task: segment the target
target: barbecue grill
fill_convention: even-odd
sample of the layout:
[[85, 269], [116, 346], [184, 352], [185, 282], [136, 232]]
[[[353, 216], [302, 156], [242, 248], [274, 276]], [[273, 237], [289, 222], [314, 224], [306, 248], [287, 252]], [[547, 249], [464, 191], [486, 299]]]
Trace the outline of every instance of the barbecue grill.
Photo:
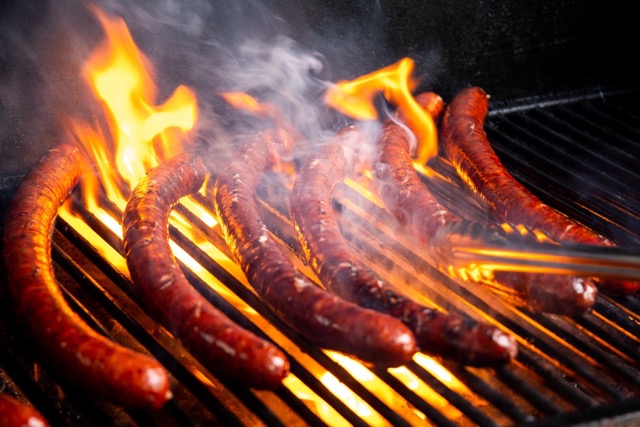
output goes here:
[[[521, 351], [513, 362], [501, 368], [474, 368], [447, 363], [420, 353], [402, 369], [367, 369], [345, 357], [319, 349], [278, 319], [251, 289], [231, 258], [219, 228], [213, 219], [210, 193], [191, 196], [175, 209], [196, 231], [188, 236], [177, 221], [169, 228], [187, 278], [205, 297], [241, 325], [275, 342], [290, 357], [291, 377], [276, 391], [256, 391], [206, 371], [165, 329], [146, 314], [124, 267], [121, 238], [105, 222], [78, 204], [79, 217], [61, 216], [56, 222], [53, 244], [54, 268], [70, 305], [97, 331], [121, 343], [156, 357], [171, 374], [174, 399], [157, 412], [129, 411], [78, 391], [43, 366], [44, 354], [33, 354], [27, 338], [15, 327], [5, 294], [0, 322], [0, 390], [35, 406], [53, 425], [350, 425], [522, 426], [553, 425], [633, 425], [640, 422], [640, 298], [635, 295], [616, 299], [600, 294], [592, 312], [575, 318], [536, 313], [513, 305], [492, 290], [443, 275], [402, 234], [391, 228], [392, 218], [375, 195], [373, 183], [366, 177], [343, 182], [335, 191], [335, 208], [342, 219], [343, 231], [370, 267], [406, 292], [441, 307], [496, 324], [517, 336]], [[325, 49], [335, 79], [363, 74], [406, 55], [416, 58], [417, 68], [430, 71], [423, 84], [448, 99], [460, 88], [471, 83], [483, 87], [492, 95], [486, 131], [497, 153], [512, 174], [543, 201], [630, 249], [640, 248], [640, 201], [635, 183], [640, 152], [640, 104], [637, 97], [637, 70], [628, 57], [613, 56], [615, 43], [630, 36], [631, 30], [620, 24], [600, 4], [564, 1], [553, 11], [491, 2], [482, 5], [483, 13], [469, 5], [425, 5], [421, 2], [373, 3], [357, 2], [350, 6], [314, 1], [293, 11], [276, 1], [259, 9], [283, 17], [291, 36], [323, 52], [322, 35], [329, 23], [353, 26], [343, 36], [359, 29], [375, 34], [372, 40], [357, 39], [363, 51], [379, 43], [378, 54], [357, 56], [347, 45], [342, 56], [335, 47]], [[447, 159], [434, 158], [428, 166], [437, 173], [423, 178], [443, 204], [462, 217], [481, 222], [489, 220], [481, 204], [468, 195]], [[38, 148], [15, 164], [1, 166], [3, 206], [8, 201], [24, 173], [49, 144], [21, 141], [24, 116], [0, 119], [3, 153], [15, 151], [14, 141]], [[278, 191], [258, 194], [264, 220], [297, 265], [306, 272], [294, 230]], [[20, 55], [11, 49], [14, 39], [2, 53], [12, 60], [0, 70], [8, 76]], [[12, 6], [5, 15], [36, 20], [29, 7]], [[122, 214], [117, 207], [104, 199], [106, 213], [117, 223]], [[123, 7], [113, 7], [126, 17], [140, 16]], [[382, 25], [374, 32], [365, 18]], [[0, 98], [9, 113], [16, 110]]]

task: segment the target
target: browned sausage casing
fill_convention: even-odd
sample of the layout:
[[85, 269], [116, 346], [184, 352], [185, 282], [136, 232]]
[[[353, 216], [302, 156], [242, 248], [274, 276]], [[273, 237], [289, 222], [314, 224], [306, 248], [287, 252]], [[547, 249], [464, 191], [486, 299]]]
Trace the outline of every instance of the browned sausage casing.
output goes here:
[[152, 313], [212, 372], [238, 380], [253, 387], [276, 389], [289, 371], [289, 364], [285, 355], [274, 345], [236, 324], [210, 303], [190, 284], [175, 260], [169, 244], [168, 219], [172, 209], [180, 198], [197, 191], [204, 183], [208, 171], [198, 156], [190, 153], [184, 153], [153, 169], [138, 184], [129, 198], [123, 217], [124, 243], [127, 262], [132, 278], [143, 295], [143, 302]]
[[292, 327], [320, 346], [354, 356], [365, 362], [382, 365], [395, 366], [406, 363], [416, 351], [415, 340], [410, 330], [398, 320], [348, 302], [322, 289], [297, 270], [262, 221], [255, 198], [256, 187], [264, 171], [269, 165], [269, 147], [276, 138], [270, 131], [258, 135], [241, 148], [235, 160], [229, 164], [218, 178], [214, 189], [216, 210], [224, 230], [228, 244], [244, 271], [250, 283], [275, 312]]
[[0, 394], [0, 427], [47, 427], [49, 424], [35, 408], [12, 397], [5, 394]]
[[66, 143], [62, 143], [50, 149], [28, 174], [14, 195], [6, 214], [4, 237], [4, 256], [7, 273], [7, 281], [14, 303], [18, 322], [25, 327], [27, 335], [41, 355], [44, 362], [69, 381], [90, 392], [123, 406], [132, 407], [161, 408], [170, 396], [168, 374], [158, 362], [152, 358], [121, 346], [100, 335], [83, 322], [79, 316], [68, 306], [56, 281], [51, 260], [51, 235], [58, 208], [75, 186], [84, 170], [83, 159], [77, 147]]
[[[382, 198], [389, 209], [401, 223], [411, 228], [422, 243], [428, 246], [434, 234], [438, 229], [461, 219], [439, 203], [420, 178], [413, 167], [409, 149], [409, 141], [405, 130], [393, 120], [387, 120], [384, 124], [383, 134], [379, 141], [380, 157], [376, 169], [376, 176]], [[576, 315], [587, 311], [593, 306], [598, 290], [588, 278], [560, 275], [510, 272], [496, 272], [495, 278], [498, 282], [523, 294], [529, 305], [541, 311], [569, 315]], [[438, 95], [426, 93], [416, 99], [427, 110], [433, 112], [442, 111], [443, 101]]]
[[[531, 228], [543, 230], [556, 240], [596, 245], [613, 246], [611, 241], [576, 222], [542, 202], [514, 178], [505, 168], [491, 146], [484, 130], [484, 124], [488, 111], [488, 96], [482, 88], [470, 87], [459, 92], [447, 108], [442, 122], [442, 141], [447, 155], [456, 168], [459, 174], [476, 194], [486, 201], [488, 207], [497, 220], [517, 224], [522, 224]], [[625, 295], [633, 293], [640, 289], [640, 281], [594, 279], [598, 287], [603, 292], [615, 295]]]
[[291, 200], [291, 213], [308, 261], [325, 286], [342, 298], [395, 317], [407, 325], [415, 335], [419, 350], [464, 364], [479, 366], [501, 364], [510, 360], [517, 352], [517, 345], [514, 339], [496, 327], [481, 323], [454, 313], [446, 313], [421, 305], [400, 293], [360, 261], [341, 232], [339, 221], [331, 205], [332, 191], [335, 185], [342, 181], [347, 173], [346, 158], [353, 157], [354, 148], [351, 144], [362, 146], [363, 142], [356, 129], [348, 128], [311, 154], [299, 172], [295, 183]]

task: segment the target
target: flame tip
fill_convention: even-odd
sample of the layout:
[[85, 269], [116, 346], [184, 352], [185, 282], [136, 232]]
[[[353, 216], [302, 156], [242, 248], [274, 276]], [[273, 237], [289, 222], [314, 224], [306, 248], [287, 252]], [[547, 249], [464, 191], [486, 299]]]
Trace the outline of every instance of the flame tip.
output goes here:
[[107, 139], [100, 127], [87, 124], [73, 123], [74, 134], [98, 166], [99, 176], [86, 175], [81, 182], [86, 205], [96, 205], [100, 193], [105, 192], [108, 199], [117, 203], [127, 202], [122, 190], [123, 183], [132, 189], [146, 174], [149, 169], [157, 165], [162, 159], [172, 157], [183, 150], [184, 136], [174, 131], [188, 132], [194, 128], [197, 120], [197, 102], [195, 94], [191, 89], [183, 85], [178, 86], [167, 100], [159, 106], [154, 106], [157, 89], [154, 80], [154, 70], [146, 56], [138, 49], [123, 18], [109, 16], [97, 6], [90, 6], [90, 10], [94, 13], [103, 28], [105, 36], [103, 41], [92, 53], [82, 68], [82, 73], [97, 99], [104, 106], [111, 138]]
[[357, 120], [374, 120], [379, 117], [373, 99], [382, 92], [384, 98], [396, 105], [400, 113], [406, 120], [409, 127], [418, 138], [418, 145], [416, 149], [418, 162], [424, 164], [432, 157], [437, 156], [437, 131], [433, 117], [420, 106], [412, 94], [418, 84], [418, 80], [411, 77], [416, 63], [409, 57], [404, 57], [395, 63], [379, 70], [362, 76], [350, 81], [341, 81], [329, 87], [325, 93], [325, 101], [328, 105]]

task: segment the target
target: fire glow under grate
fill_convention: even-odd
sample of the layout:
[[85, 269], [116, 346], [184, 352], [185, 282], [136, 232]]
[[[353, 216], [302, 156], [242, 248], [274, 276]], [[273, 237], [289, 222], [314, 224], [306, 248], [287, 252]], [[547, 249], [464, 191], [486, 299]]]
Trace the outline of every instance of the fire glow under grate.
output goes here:
[[[277, 319], [247, 286], [245, 278], [231, 258], [212, 214], [208, 194], [191, 197], [179, 206], [176, 212], [193, 225], [194, 236], [181, 231], [182, 222], [174, 222], [171, 228], [175, 250], [191, 283], [236, 322], [276, 342], [290, 358], [293, 372], [277, 392], [254, 391], [209, 374], [161, 327], [143, 312], [125, 269], [120, 238], [95, 215], [85, 212], [81, 220], [64, 215], [57, 221], [53, 253], [57, 273], [70, 303], [98, 330], [120, 342], [150, 352], [162, 362], [173, 375], [175, 399], [159, 413], [131, 413], [82, 395], [46, 372], [13, 329], [6, 327], [2, 335], [7, 344], [1, 358], [4, 387], [24, 396], [54, 422], [64, 424], [99, 424], [107, 418], [115, 424], [198, 425], [210, 422], [275, 425], [333, 425], [347, 423], [355, 425], [459, 425], [504, 426], [607, 418], [633, 412], [640, 401], [640, 372], [638, 368], [638, 317], [640, 302], [636, 296], [613, 299], [600, 294], [593, 312], [573, 319], [540, 314], [514, 308], [484, 288], [444, 277], [385, 225], [390, 219], [370, 190], [370, 181], [346, 181], [336, 192], [336, 206], [344, 219], [344, 231], [359, 249], [365, 260], [384, 276], [393, 270], [393, 279], [438, 305], [495, 323], [519, 337], [520, 353], [513, 363], [498, 369], [469, 368], [441, 362], [419, 353], [405, 368], [372, 371], [351, 360], [313, 346]], [[487, 124], [489, 135], [506, 162], [525, 183], [549, 198], [548, 202], [577, 215], [579, 220], [615, 236], [626, 235], [625, 245], [637, 246], [638, 230], [633, 218], [640, 210], [632, 193], [626, 193], [621, 176], [636, 173], [611, 157], [600, 160], [612, 166], [604, 179], [586, 178], [593, 163], [588, 160], [563, 169], [601, 192], [584, 194], [575, 187], [553, 179], [556, 173], [545, 160], [563, 155], [559, 140], [589, 138], [600, 129], [620, 129], [620, 133], [608, 132], [607, 147], [634, 151], [633, 136], [640, 132], [632, 120], [633, 102], [627, 94], [493, 114]], [[289, 218], [266, 200], [261, 201], [265, 221], [305, 272]], [[561, 152], [543, 156], [534, 173], [518, 160], [531, 158], [516, 155], [530, 149], [528, 138], [544, 139]], [[464, 197], [441, 198], [452, 209], [482, 218], [482, 210]], [[437, 194], [460, 194], [460, 190], [436, 183]], [[118, 208], [108, 204], [104, 211], [117, 224]], [[443, 159], [436, 159], [434, 167], [446, 173], [452, 169]], [[579, 128], [575, 123], [594, 122], [594, 129]], [[574, 156], [597, 155], [594, 149]]]

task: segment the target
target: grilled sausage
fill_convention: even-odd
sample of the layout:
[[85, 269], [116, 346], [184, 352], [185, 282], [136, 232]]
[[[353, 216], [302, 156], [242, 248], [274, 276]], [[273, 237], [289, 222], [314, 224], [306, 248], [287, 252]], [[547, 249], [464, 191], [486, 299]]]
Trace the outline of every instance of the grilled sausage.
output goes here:
[[255, 190], [264, 170], [269, 166], [269, 148], [278, 138], [273, 132], [263, 132], [248, 142], [240, 149], [236, 159], [229, 164], [217, 179], [214, 188], [214, 198], [217, 213], [229, 246], [253, 287], [279, 316], [294, 329], [318, 345], [354, 356], [366, 363], [391, 366], [403, 365], [410, 359], [416, 350], [415, 340], [410, 330], [398, 320], [348, 302], [319, 287], [295, 268], [262, 221], [255, 198]]
[[149, 171], [136, 187], [130, 197], [123, 216], [124, 244], [127, 263], [133, 280], [139, 287], [148, 310], [154, 315], [211, 371], [243, 382], [255, 388], [276, 389], [289, 371], [289, 364], [285, 355], [274, 345], [239, 326], [211, 304], [189, 283], [175, 259], [169, 244], [168, 221], [171, 210], [182, 197], [195, 192], [203, 185], [208, 171], [198, 156], [186, 152]]
[[8, 286], [14, 303], [17, 320], [26, 330], [26, 335], [43, 357], [43, 361], [64, 378], [82, 388], [117, 404], [128, 407], [159, 408], [171, 397], [168, 374], [158, 362], [152, 358], [117, 344], [94, 331], [68, 306], [55, 279], [51, 258], [51, 235], [58, 208], [75, 186], [84, 170], [83, 158], [78, 148], [68, 143], [62, 143], [50, 149], [28, 174], [12, 198], [6, 214], [4, 233], [4, 258], [6, 265]]
[[35, 408], [16, 399], [6, 394], [0, 394], [0, 427], [47, 427], [49, 424]]
[[[461, 220], [460, 218], [441, 205], [425, 185], [414, 170], [408, 147], [408, 140], [405, 130], [394, 121], [389, 119], [384, 124], [383, 134], [380, 140], [380, 156], [376, 171], [381, 196], [387, 206], [399, 221], [412, 229], [423, 244], [428, 245], [435, 233], [439, 228]], [[589, 310], [594, 304], [597, 292], [593, 283], [587, 278], [562, 275], [510, 272], [495, 272], [495, 281], [520, 293], [532, 308], [542, 311], [568, 315], [576, 315]], [[442, 99], [436, 95], [420, 97], [419, 102], [429, 111], [436, 112], [443, 109], [438, 104], [443, 105]], [[429, 106], [433, 102], [437, 106]]]
[[[543, 230], [556, 240], [611, 247], [614, 243], [547, 205], [543, 203], [512, 176], [505, 168], [492, 148], [484, 130], [484, 121], [488, 112], [488, 96], [482, 88], [470, 87], [459, 92], [447, 108], [442, 122], [442, 141], [447, 155], [456, 168], [459, 174], [474, 192], [485, 201], [488, 207], [497, 220], [517, 224], [522, 224], [531, 228]], [[640, 290], [640, 282], [624, 280], [603, 280], [593, 279], [600, 291], [614, 295], [627, 295]]]
[[478, 366], [501, 364], [510, 360], [517, 352], [517, 345], [513, 338], [495, 327], [475, 321], [454, 313], [445, 313], [433, 308], [426, 307], [405, 296], [362, 263], [350, 247], [341, 232], [339, 222], [332, 208], [331, 201], [332, 189], [343, 180], [348, 171], [346, 158], [353, 157], [353, 141], [360, 147], [364, 144], [355, 129], [348, 128], [310, 155], [296, 178], [291, 200], [291, 213], [308, 262], [326, 287], [344, 299], [392, 316], [400, 320], [410, 328], [415, 335], [419, 350], [461, 363]]

